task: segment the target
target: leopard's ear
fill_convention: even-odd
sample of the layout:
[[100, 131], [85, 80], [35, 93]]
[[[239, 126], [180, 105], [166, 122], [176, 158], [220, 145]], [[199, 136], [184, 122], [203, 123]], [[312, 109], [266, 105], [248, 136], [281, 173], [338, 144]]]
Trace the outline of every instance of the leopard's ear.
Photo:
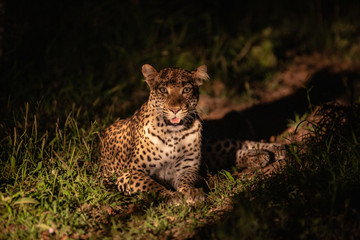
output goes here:
[[148, 64], [144, 64], [142, 67], [142, 71], [143, 75], [145, 78], [145, 80], [149, 86], [149, 87], [153, 87], [155, 84], [155, 77], [156, 77], [158, 73], [155, 68]]
[[203, 81], [209, 80], [209, 76], [207, 72], [207, 66], [205, 65], [203, 65], [199, 67], [198, 66], [197, 70], [192, 72], [196, 82], [198, 86], [202, 85], [203, 83]]

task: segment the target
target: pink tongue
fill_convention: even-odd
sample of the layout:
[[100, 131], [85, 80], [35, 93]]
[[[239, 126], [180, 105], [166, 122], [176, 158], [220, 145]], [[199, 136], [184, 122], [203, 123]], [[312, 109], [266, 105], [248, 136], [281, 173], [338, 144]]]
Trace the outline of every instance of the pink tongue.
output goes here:
[[176, 123], [174, 124], [180, 123], [180, 119], [175, 117], [176, 118], [171, 119], [170, 122], [172, 123]]

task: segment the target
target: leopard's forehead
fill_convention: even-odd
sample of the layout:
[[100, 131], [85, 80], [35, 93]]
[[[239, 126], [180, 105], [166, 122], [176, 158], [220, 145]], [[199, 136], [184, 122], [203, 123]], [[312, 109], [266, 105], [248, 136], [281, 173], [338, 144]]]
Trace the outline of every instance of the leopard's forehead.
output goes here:
[[159, 73], [158, 77], [160, 81], [161, 82], [169, 84], [177, 84], [194, 81], [192, 73], [184, 69], [178, 68], [166, 68], [162, 70]]

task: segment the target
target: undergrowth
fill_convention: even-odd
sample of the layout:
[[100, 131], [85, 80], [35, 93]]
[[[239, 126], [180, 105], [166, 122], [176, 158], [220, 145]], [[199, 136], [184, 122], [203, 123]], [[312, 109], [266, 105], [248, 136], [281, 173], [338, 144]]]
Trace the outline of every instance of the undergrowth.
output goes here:
[[[358, 238], [360, 230], [359, 215], [360, 188], [359, 169], [360, 152], [359, 137], [360, 110], [357, 105], [347, 108], [339, 106], [324, 106], [318, 113], [322, 121], [313, 124], [313, 132], [301, 143], [296, 142], [289, 146], [289, 160], [270, 177], [266, 177], [260, 174], [250, 179], [233, 177], [229, 171], [221, 171], [207, 180], [210, 188], [206, 203], [195, 207], [168, 205], [149, 196], [143, 195], [128, 198], [102, 182], [98, 162], [98, 135], [103, 125], [91, 121], [79, 128], [76, 115], [70, 112], [63, 121], [56, 120], [52, 128], [40, 129], [37, 114], [27, 103], [24, 108], [25, 115], [20, 118], [14, 117], [15, 128], [11, 129], [1, 124], [1, 131], [8, 136], [1, 140], [1, 165], [0, 222], [2, 229], [0, 237], [4, 239], [46, 238], [81, 238], [92, 239], [117, 237], [122, 238], [185, 238], [192, 237], [199, 238], [208, 237], [218, 239], [230, 238], [273, 239], [285, 238], [300, 239], [316, 238], [321, 239]], [[224, 223], [217, 223], [220, 218], [225, 218]], [[231, 211], [230, 217], [225, 216]]]
[[[165, 238], [172, 236], [183, 238], [193, 235], [196, 229], [206, 224], [207, 219], [216, 219], [216, 211], [210, 211], [213, 207], [221, 206], [228, 196], [241, 189], [241, 179], [234, 180], [228, 172], [223, 172], [216, 181], [212, 181], [215, 187], [209, 195], [208, 203], [194, 208], [186, 206], [171, 206], [164, 203], [151, 196], [144, 194], [132, 197], [126, 197], [110, 186], [103, 182], [99, 171], [98, 152], [99, 132], [104, 126], [96, 122], [80, 120], [81, 108], [74, 107], [63, 120], [58, 119], [52, 124], [47, 122], [48, 128], [42, 128], [40, 124], [48, 119], [39, 117], [39, 113], [27, 103], [22, 110], [23, 115], [17, 113], [13, 114], [13, 128], [8, 127], [9, 121], [1, 125], [1, 131], [4, 137], [1, 141], [0, 190], [0, 211], [1, 239], [46, 239], [50, 237], [55, 239], [66, 238], [112, 238], [116, 235], [120, 238], [139, 238], [161, 236]], [[229, 181], [225, 188], [223, 183]], [[81, 121], [83, 126], [78, 126]]]
[[198, 239], [208, 238], [217, 239], [356, 239], [360, 237], [360, 191], [360, 173], [359, 169], [360, 159], [360, 107], [356, 106], [346, 108], [341, 106], [327, 105], [316, 113], [321, 117], [321, 121], [313, 124], [313, 131], [302, 144], [298, 142], [290, 145], [290, 158], [283, 169], [271, 177], [260, 179], [254, 182], [234, 197], [235, 205], [233, 214], [220, 224], [204, 228], [198, 235]]

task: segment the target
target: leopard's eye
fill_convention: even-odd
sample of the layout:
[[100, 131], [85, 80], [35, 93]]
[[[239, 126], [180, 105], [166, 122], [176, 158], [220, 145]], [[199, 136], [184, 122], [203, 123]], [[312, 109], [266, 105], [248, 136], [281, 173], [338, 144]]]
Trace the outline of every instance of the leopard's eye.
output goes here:
[[187, 87], [186, 86], [183, 90], [183, 93], [190, 93], [192, 89], [193, 88]]
[[160, 87], [159, 90], [161, 93], [167, 93], [168, 92], [166, 88], [164, 87]]

